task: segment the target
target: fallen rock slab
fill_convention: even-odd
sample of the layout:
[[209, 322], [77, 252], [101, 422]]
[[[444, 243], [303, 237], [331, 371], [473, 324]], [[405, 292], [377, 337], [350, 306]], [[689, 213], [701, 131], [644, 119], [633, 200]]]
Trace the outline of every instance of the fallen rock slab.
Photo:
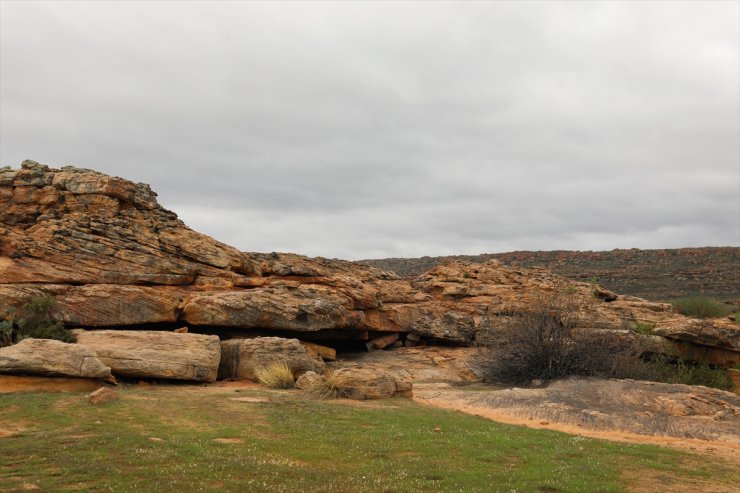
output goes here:
[[221, 355], [220, 341], [217, 336], [200, 334], [157, 331], [104, 330], [92, 331], [77, 329], [72, 331], [77, 338], [78, 344], [92, 350], [98, 358], [111, 368], [114, 374], [131, 378], [143, 378], [211, 382], [216, 381]]
[[25, 339], [16, 344], [0, 349], [0, 373], [19, 375], [32, 375], [74, 377], [100, 379], [115, 382], [111, 374], [111, 368], [102, 362], [93, 351], [86, 347], [78, 344], [72, 344], [50, 339]]
[[255, 370], [278, 360], [284, 361], [295, 375], [308, 371], [322, 372], [325, 367], [320, 358], [314, 358], [301, 343], [298, 339], [288, 339], [276, 337], [258, 337], [250, 339], [234, 339], [222, 341], [220, 345], [222, 353], [218, 374], [220, 379], [230, 378], [236, 380], [256, 380]]

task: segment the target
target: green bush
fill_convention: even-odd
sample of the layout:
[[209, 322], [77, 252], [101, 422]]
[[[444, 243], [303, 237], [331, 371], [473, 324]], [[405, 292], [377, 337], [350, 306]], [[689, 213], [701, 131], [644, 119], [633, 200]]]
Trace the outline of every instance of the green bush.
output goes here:
[[694, 363], [659, 355], [654, 355], [650, 358], [645, 360], [639, 359], [621, 367], [614, 376], [618, 378], [628, 378], [638, 380], [644, 380], [675, 384], [699, 385], [726, 390], [732, 390], [732, 383], [728, 372], [723, 369], [713, 367], [706, 363]]
[[55, 300], [49, 296], [33, 298], [18, 310], [7, 308], [0, 314], [0, 347], [10, 345], [27, 338], [54, 339], [66, 342], [75, 342], [74, 336], [66, 330], [61, 322], [52, 318], [51, 311]]
[[698, 318], [715, 318], [725, 316], [729, 314], [730, 310], [727, 306], [708, 297], [704, 296], [694, 296], [677, 300], [672, 303], [674, 310], [678, 313], [687, 316]]

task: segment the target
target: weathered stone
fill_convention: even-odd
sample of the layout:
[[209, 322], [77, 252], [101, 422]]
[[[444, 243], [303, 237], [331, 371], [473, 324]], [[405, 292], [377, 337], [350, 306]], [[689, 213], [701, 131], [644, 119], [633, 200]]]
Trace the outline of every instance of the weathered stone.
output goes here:
[[475, 322], [472, 316], [464, 313], [453, 312], [449, 312], [444, 314], [440, 319], [432, 316], [424, 316], [414, 322], [410, 328], [411, 333], [425, 337], [458, 344], [463, 345], [470, 345], [475, 335]]
[[[368, 399], [380, 399], [394, 396], [397, 392], [397, 387], [395, 378], [389, 373], [384, 370], [374, 366], [357, 365], [356, 366], [341, 368], [335, 371], [334, 376], [339, 391], [348, 398], [361, 400]], [[410, 391], [410, 382], [406, 380], [401, 383], [400, 393], [407, 396]]]
[[313, 371], [308, 371], [297, 377], [295, 387], [302, 390], [308, 390], [314, 387], [319, 382], [327, 378]]
[[145, 331], [111, 330], [87, 331], [78, 329], [73, 331], [77, 338], [78, 344], [86, 347], [93, 351], [103, 363], [109, 366], [114, 374], [131, 378], [146, 378], [212, 382], [216, 380], [221, 354], [220, 342], [217, 336], [188, 333], [184, 334], [160, 331]]
[[111, 368], [99, 359], [94, 352], [87, 348], [78, 344], [71, 344], [49, 339], [25, 339], [16, 344], [0, 349], [0, 373], [10, 374], [27, 375], [59, 376], [102, 379], [115, 382], [111, 375]]
[[322, 361], [311, 356], [299, 340], [274, 337], [259, 337], [250, 339], [232, 339], [221, 342], [222, 355], [218, 374], [221, 379], [230, 378], [236, 380], [256, 380], [255, 369], [263, 367], [277, 360], [285, 362], [295, 375], [307, 371], [323, 371], [324, 365]]
[[702, 320], [683, 317], [677, 317], [658, 322], [653, 330], [654, 334], [668, 338], [706, 346], [732, 350], [740, 353], [740, 326], [728, 320], [716, 319], [710, 319]]
[[93, 405], [97, 405], [105, 403], [110, 402], [118, 398], [118, 394], [112, 389], [108, 387], [101, 387], [88, 395], [88, 402]]

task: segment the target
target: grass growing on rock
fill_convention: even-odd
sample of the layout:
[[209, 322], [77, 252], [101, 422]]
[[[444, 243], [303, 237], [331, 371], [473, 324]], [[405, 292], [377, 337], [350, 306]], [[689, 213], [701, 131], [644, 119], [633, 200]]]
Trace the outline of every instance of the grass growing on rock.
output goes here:
[[558, 433], [499, 424], [479, 418], [425, 406], [401, 398], [355, 404], [307, 400], [295, 392], [182, 386], [119, 389], [120, 399], [100, 406], [90, 406], [82, 394], [28, 394], [0, 395], [0, 426], [7, 430], [0, 438], [0, 491], [15, 491], [34, 485], [44, 491], [70, 490], [131, 492], [210, 491], [338, 491], [342, 492], [485, 491], [627, 491], [641, 472], [666, 479], [665, 491], [675, 484], [689, 485], [711, 479], [714, 484], [734, 485], [740, 479], [731, 464], [652, 446], [620, 444]]

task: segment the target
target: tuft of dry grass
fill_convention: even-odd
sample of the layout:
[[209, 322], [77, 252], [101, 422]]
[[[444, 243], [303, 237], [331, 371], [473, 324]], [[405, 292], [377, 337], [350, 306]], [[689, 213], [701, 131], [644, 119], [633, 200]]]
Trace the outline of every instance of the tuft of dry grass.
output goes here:
[[280, 389], [293, 388], [295, 384], [292, 371], [286, 362], [282, 360], [276, 360], [264, 366], [255, 369], [255, 374], [259, 382], [267, 387]]

